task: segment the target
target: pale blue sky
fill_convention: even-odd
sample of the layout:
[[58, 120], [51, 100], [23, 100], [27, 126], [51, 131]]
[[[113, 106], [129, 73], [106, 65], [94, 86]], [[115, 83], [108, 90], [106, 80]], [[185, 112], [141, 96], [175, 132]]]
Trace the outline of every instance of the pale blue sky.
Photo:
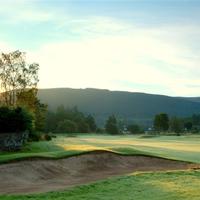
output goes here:
[[121, 90], [164, 94], [175, 96], [200, 96], [200, 35], [200, 1], [186, 0], [92, 0], [89, 1], [81, 0], [0, 0], [1, 5], [0, 10], [0, 51], [8, 51], [18, 49], [27, 52], [27, 58], [31, 61], [37, 61], [40, 65], [40, 82], [39, 87], [45, 88], [50, 87], [65, 87], [84, 88], [88, 87], [103, 88], [114, 90]]

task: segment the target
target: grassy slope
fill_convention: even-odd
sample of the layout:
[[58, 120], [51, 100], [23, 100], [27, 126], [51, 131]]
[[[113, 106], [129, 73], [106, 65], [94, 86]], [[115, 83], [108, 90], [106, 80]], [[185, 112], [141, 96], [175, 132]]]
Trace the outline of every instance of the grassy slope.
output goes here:
[[37, 142], [29, 144], [21, 151], [16, 153], [0, 153], [0, 162], [5, 162], [10, 160], [21, 159], [28, 157], [46, 157], [57, 158], [69, 156], [77, 154], [84, 152], [95, 150], [108, 150], [113, 151], [124, 154], [142, 154], [153, 155], [173, 159], [188, 161], [193, 162], [200, 163], [200, 136], [193, 136], [195, 135], [187, 136], [165, 136], [149, 138], [142, 138], [139, 136], [119, 136], [85, 135], [80, 135], [77, 137], [70, 137], [60, 136], [52, 141], [48, 142]]
[[113, 178], [87, 185], [85, 185], [61, 192], [54, 192], [43, 194], [36, 195], [12, 196], [0, 196], [0, 199], [5, 200], [41, 200], [45, 199], [52, 200], [56, 199], [57, 200], [89, 200], [130, 200], [161, 200], [199, 200], [200, 192], [199, 188], [200, 182], [200, 171], [181, 171], [177, 172], [169, 172], [147, 173], [141, 173], [129, 175], [121, 177]]

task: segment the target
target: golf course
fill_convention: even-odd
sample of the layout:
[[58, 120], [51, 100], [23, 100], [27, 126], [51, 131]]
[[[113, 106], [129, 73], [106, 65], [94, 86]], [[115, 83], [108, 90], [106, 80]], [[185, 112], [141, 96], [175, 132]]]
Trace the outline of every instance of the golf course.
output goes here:
[[109, 135], [85, 134], [70, 135], [64, 134], [58, 134], [57, 137], [50, 141], [29, 142], [21, 151], [7, 153], [3, 151], [0, 155], [0, 199], [10, 200], [15, 199], [19, 200], [34, 199], [57, 199], [61, 200], [66, 199], [74, 200], [81, 199], [124, 199], [122, 200], [136, 199], [140, 200], [147, 199], [165, 199], [169, 200], [176, 199], [199, 199], [200, 193], [199, 187], [200, 181], [200, 140], [200, 136], [196, 135], [170, 136], [137, 135], [133, 136], [127, 135], [113, 136]]
[[200, 200], [200, 52], [200, 0], [0, 0], [0, 111], [0, 200]]

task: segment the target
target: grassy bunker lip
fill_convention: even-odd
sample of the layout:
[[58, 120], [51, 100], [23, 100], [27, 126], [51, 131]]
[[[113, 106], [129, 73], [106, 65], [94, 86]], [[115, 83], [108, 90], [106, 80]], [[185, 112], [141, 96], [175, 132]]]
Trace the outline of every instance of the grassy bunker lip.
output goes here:
[[37, 158], [0, 165], [0, 194], [10, 194], [33, 193], [55, 191], [64, 189], [79, 185], [85, 184], [104, 179], [118, 175], [122, 175], [139, 171], [157, 171], [180, 170], [184, 170], [191, 169], [194, 165], [187, 162], [171, 160], [167, 159], [143, 155], [121, 155], [115, 152], [98, 150], [86, 152], [81, 154], [59, 159], [49, 159]]
[[13, 158], [5, 160], [0, 160], [0, 165], [3, 164], [15, 163], [18, 162], [30, 160], [53, 160], [66, 159], [72, 157], [79, 156], [87, 154], [100, 153], [109, 152], [117, 155], [128, 156], [141, 156], [148, 157], [159, 158], [168, 160], [181, 162], [195, 164], [194, 162], [172, 158], [165, 157], [147, 152], [137, 150], [133, 149], [130, 149], [132, 153], [128, 153], [121, 151], [119, 151], [119, 148], [115, 149], [114, 147], [113, 149], [101, 150], [95, 150], [77, 151], [73, 151], [73, 153], [69, 154], [65, 151], [60, 152], [60, 155], [55, 157], [54, 152], [49, 153], [45, 155], [38, 155], [38, 153], [36, 153], [32, 155], [27, 155], [20, 157]]

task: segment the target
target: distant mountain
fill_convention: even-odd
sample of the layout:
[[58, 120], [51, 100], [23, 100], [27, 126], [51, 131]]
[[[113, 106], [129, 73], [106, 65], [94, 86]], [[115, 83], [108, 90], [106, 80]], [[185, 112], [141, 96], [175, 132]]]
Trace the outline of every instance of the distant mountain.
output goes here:
[[129, 92], [115, 91], [104, 90], [98, 89], [81, 89], [59, 88], [54, 89], [39, 89], [38, 95], [42, 102], [48, 103], [50, 110], [55, 110], [59, 105], [63, 105], [66, 107], [72, 107], [77, 106], [79, 110], [85, 113], [89, 113], [94, 115], [99, 125], [103, 125], [107, 117], [111, 114], [115, 114], [119, 118], [124, 119], [129, 122], [136, 122], [142, 124], [150, 125], [154, 116], [159, 113], [164, 112], [172, 116], [177, 116], [182, 117], [189, 116], [195, 113], [200, 113], [200, 98], [187, 98], [173, 97], [161, 95], [156, 95], [150, 94]]
[[195, 102], [200, 103], [200, 97], [184, 97], [184, 99], [189, 100], [193, 102]]

